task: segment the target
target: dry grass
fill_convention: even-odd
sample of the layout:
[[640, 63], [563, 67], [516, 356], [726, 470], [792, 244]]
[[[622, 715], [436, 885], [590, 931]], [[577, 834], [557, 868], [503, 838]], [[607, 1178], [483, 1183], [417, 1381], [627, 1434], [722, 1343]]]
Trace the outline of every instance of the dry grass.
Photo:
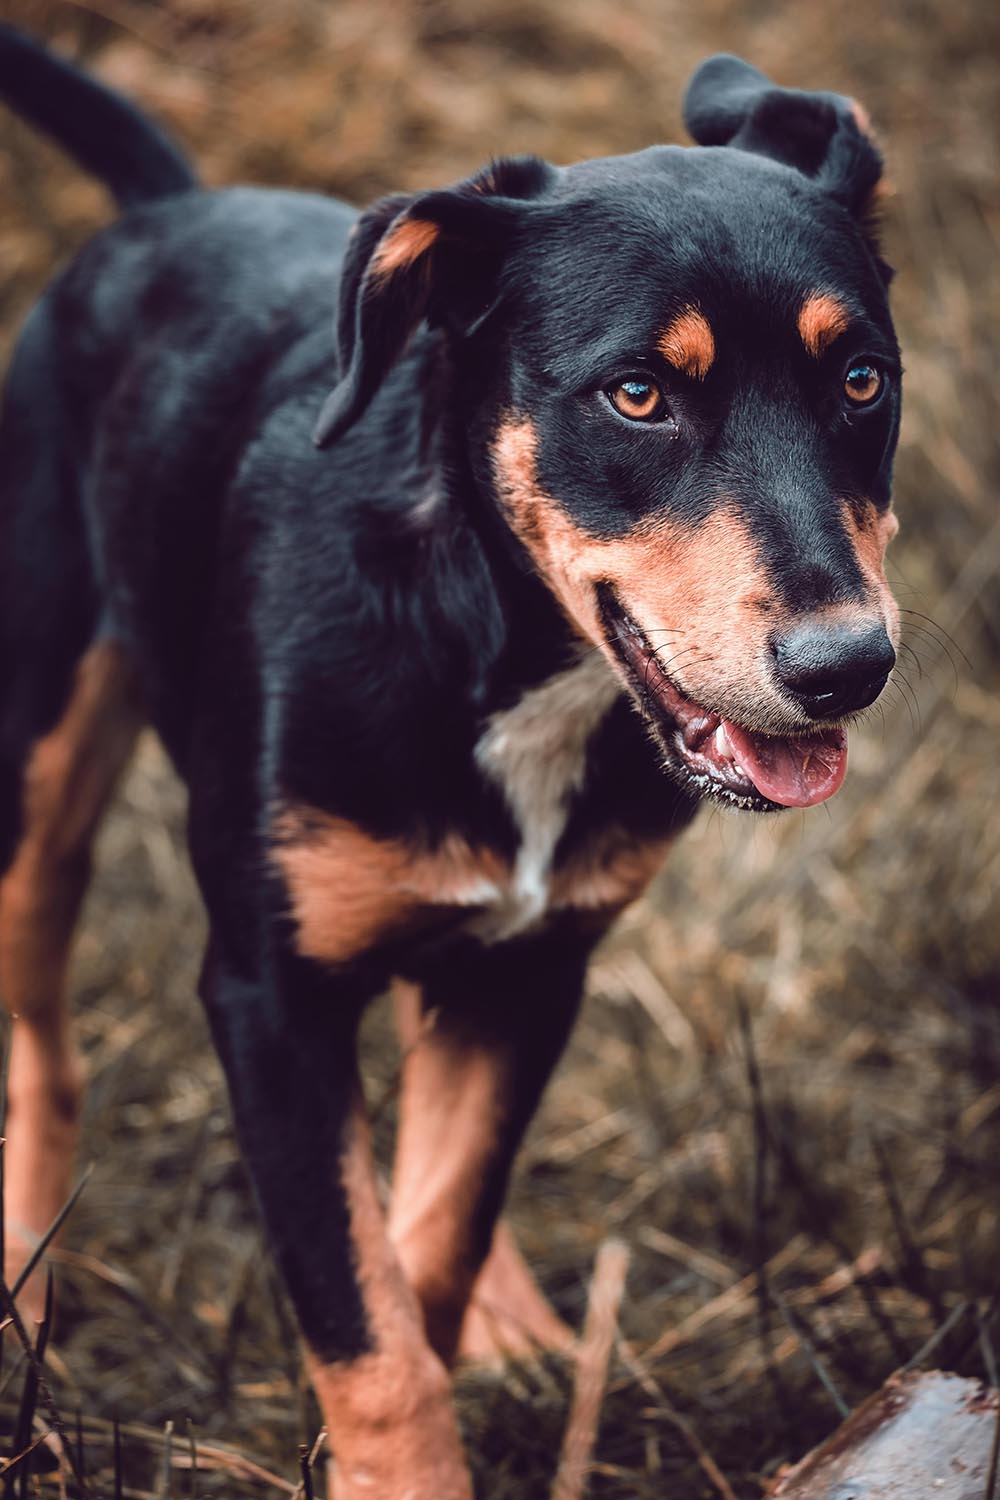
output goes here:
[[[439, 183], [469, 171], [495, 150], [534, 150], [560, 161], [679, 136], [679, 89], [696, 60], [719, 47], [742, 52], [786, 82], [838, 88], [862, 97], [884, 134], [895, 186], [888, 237], [907, 367], [907, 410], [896, 487], [903, 528], [893, 565], [909, 628], [902, 682], [855, 745], [851, 778], [829, 810], [764, 823], [707, 814], [683, 842], [649, 900], [628, 917], [595, 966], [588, 1009], [522, 1155], [511, 1211], [525, 1247], [562, 1312], [581, 1323], [594, 1254], [609, 1234], [632, 1250], [620, 1341], [603, 1408], [590, 1493], [602, 1499], [760, 1495], [763, 1483], [944, 1327], [931, 1359], [967, 1373], [989, 1372], [996, 1330], [1000, 1189], [1000, 697], [998, 302], [998, 9], [972, 0], [753, 5], [636, 0], [420, 0], [275, 0], [265, 8], [246, 0], [8, 0], [7, 12], [67, 45], [144, 100], [189, 144], [210, 182], [250, 179], [316, 186], [362, 200], [390, 187]], [[92, 1075], [83, 1157], [96, 1164], [60, 1252], [61, 1321], [47, 1358], [55, 1401], [80, 1432], [87, 1470], [112, 1493], [111, 1418], [122, 1420], [125, 1492], [166, 1494], [162, 1428], [171, 1419], [172, 1494], [188, 1494], [186, 1418], [198, 1437], [200, 1495], [291, 1494], [299, 1480], [297, 1447], [316, 1435], [287, 1314], [265, 1258], [229, 1125], [222, 1083], [193, 994], [203, 924], [182, 850], [180, 793], [150, 741], [109, 824], [75, 969], [76, 1006]], [[100, 193], [22, 129], [3, 121], [0, 155], [0, 319], [7, 338], [47, 273], [106, 213]], [[459, 1379], [459, 1405], [482, 1500], [535, 1500], [549, 1492], [569, 1405], [572, 1371], [555, 1363]], [[387, 1089], [394, 1066], [384, 1015], [374, 1015], [367, 1050], [373, 1093]], [[14, 1373], [0, 1399], [0, 1425], [13, 1418], [23, 1376]], [[252, 1474], [227, 1444], [276, 1477]], [[15, 1362], [9, 1332], [0, 1386]]]

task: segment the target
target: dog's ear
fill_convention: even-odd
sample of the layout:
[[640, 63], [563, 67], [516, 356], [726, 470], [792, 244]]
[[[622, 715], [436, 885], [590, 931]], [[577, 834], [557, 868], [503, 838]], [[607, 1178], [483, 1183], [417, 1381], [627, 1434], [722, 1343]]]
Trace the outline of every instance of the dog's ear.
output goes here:
[[872, 199], [882, 174], [882, 158], [862, 108], [850, 98], [829, 92], [808, 92], [777, 87], [760, 71], [735, 56], [720, 53], [701, 64], [688, 85], [683, 104], [684, 121], [692, 137], [703, 146], [726, 145], [767, 156], [793, 166], [837, 198], [864, 224], [871, 211]]
[[527, 201], [541, 196], [555, 176], [555, 169], [535, 157], [500, 159], [456, 187], [412, 196], [394, 195], [379, 201], [359, 219], [344, 260], [336, 328], [341, 377], [323, 406], [313, 437], [317, 446], [323, 447], [339, 436], [362, 414], [421, 321], [464, 335], [475, 330], [496, 303], [498, 274], [506, 251], [523, 219]]

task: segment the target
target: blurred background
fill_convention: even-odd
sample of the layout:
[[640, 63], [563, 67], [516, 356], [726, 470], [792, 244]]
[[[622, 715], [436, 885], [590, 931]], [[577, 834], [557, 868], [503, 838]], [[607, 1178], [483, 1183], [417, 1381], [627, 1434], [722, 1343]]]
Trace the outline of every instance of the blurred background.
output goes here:
[[[903, 525], [889, 567], [907, 622], [898, 678], [852, 746], [852, 774], [830, 807], [765, 821], [707, 811], [595, 962], [586, 1013], [521, 1156], [510, 1214], [546, 1289], [570, 1322], [581, 1321], [595, 1250], [612, 1233], [632, 1249], [623, 1334], [604, 1409], [591, 1491], [597, 1497], [752, 1497], [899, 1366], [913, 1359], [995, 1379], [1000, 1283], [1000, 507], [998, 6], [978, 0], [735, 4], [735, 0], [412, 0], [3, 0], [3, 12], [133, 96], [178, 136], [211, 186], [246, 180], [319, 189], [361, 204], [389, 189], [434, 186], [469, 173], [492, 154], [531, 151], [560, 162], [684, 138], [678, 104], [689, 71], [710, 51], [736, 50], [786, 85], [835, 89], [863, 101], [883, 141], [892, 186], [884, 232], [907, 376], [895, 502]], [[62, 1318], [48, 1359], [57, 1401], [77, 1419], [88, 1472], [108, 1474], [110, 1420], [122, 1421], [126, 1493], [165, 1495], [162, 1424], [174, 1420], [173, 1462], [186, 1462], [188, 1418], [200, 1449], [199, 1494], [293, 1493], [299, 1445], [316, 1434], [288, 1315], [268, 1265], [229, 1126], [224, 1089], [194, 994], [204, 924], [183, 851], [183, 794], [149, 738], [106, 827], [74, 972], [74, 1002], [91, 1074], [82, 1159], [96, 1165], [58, 1253]], [[27, 129], [0, 112], [0, 335], [5, 351], [46, 278], [111, 212], [103, 192]], [[535, 1500], [547, 1494], [568, 1403], [569, 1371], [551, 1362], [459, 1377], [458, 1401], [482, 1500]], [[396, 1063], [384, 1014], [372, 1014], [365, 1061], [386, 1138]], [[20, 1386], [10, 1349], [0, 1379], [0, 1432], [16, 1408]]]

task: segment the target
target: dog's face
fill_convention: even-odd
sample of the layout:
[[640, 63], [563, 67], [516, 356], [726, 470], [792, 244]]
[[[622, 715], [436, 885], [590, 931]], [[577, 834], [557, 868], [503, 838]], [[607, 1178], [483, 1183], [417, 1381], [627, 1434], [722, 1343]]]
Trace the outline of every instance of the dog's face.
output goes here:
[[356, 248], [356, 286], [345, 271], [344, 345], [349, 371], [326, 413], [328, 433], [340, 430], [363, 408], [420, 314], [450, 329], [467, 387], [474, 461], [512, 529], [580, 635], [604, 651], [649, 719], [670, 771], [687, 786], [743, 807], [805, 806], [825, 799], [841, 785], [846, 765], [845, 719], [877, 698], [893, 665], [898, 616], [883, 573], [883, 555], [896, 525], [889, 509], [892, 458], [898, 430], [900, 367], [886, 296], [886, 276], [864, 223], [881, 162], [849, 100], [777, 90], [736, 59], [714, 59], [696, 74], [685, 105], [692, 132], [713, 149], [662, 148], [559, 170], [534, 162], [501, 163], [457, 190], [384, 205], [363, 221]]

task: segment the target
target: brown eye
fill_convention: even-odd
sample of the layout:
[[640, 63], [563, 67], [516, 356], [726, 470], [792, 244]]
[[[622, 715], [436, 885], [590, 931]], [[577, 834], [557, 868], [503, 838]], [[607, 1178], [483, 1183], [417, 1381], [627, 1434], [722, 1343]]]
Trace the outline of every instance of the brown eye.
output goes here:
[[877, 368], [870, 364], [863, 362], [850, 366], [845, 377], [844, 384], [845, 393], [852, 402], [859, 404], [870, 404], [880, 394], [883, 383], [883, 377]]
[[633, 421], [646, 422], [655, 421], [667, 415], [668, 410], [661, 389], [654, 382], [638, 378], [630, 378], [608, 389], [607, 394], [612, 404], [621, 415]]

